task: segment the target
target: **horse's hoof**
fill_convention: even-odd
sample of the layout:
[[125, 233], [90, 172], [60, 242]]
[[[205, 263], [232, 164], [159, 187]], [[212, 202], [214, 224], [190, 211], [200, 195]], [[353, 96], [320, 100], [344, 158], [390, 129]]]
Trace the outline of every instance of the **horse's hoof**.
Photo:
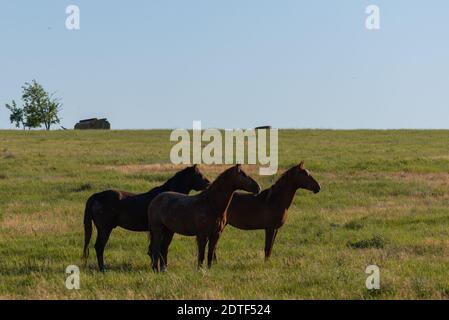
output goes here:
[[203, 269], [203, 267], [201, 266], [197, 266], [196, 270], [197, 268], [197, 271], [202, 271]]
[[167, 271], [167, 267], [162, 267], [161, 270], [162, 273], [166, 273]]

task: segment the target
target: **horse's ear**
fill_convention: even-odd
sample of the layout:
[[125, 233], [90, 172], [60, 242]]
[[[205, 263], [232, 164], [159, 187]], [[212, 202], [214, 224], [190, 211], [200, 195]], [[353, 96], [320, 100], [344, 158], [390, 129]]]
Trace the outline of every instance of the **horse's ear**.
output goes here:
[[241, 164], [239, 163], [238, 164], [237, 163], [235, 167], [237, 171], [241, 171]]
[[299, 165], [299, 167], [302, 171], [304, 168], [304, 161], [301, 161]]
[[195, 164], [191, 167], [195, 170], [199, 169], [198, 168], [198, 165], [196, 164]]

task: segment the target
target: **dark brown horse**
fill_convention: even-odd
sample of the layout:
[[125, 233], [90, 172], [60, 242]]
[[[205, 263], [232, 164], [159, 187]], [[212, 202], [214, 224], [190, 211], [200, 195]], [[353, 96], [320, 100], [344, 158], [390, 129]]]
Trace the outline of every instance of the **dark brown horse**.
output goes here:
[[106, 244], [113, 229], [118, 226], [131, 231], [149, 231], [148, 226], [147, 210], [149, 205], [153, 198], [163, 192], [172, 191], [187, 194], [192, 190], [204, 190], [210, 183], [199, 170], [196, 165], [187, 168], [178, 172], [164, 184], [145, 193], [141, 194], [135, 194], [123, 191], [109, 190], [94, 194], [87, 200], [84, 217], [84, 226], [85, 234], [83, 258], [87, 260], [89, 252], [88, 247], [92, 233], [92, 219], [97, 229], [97, 236], [95, 247], [99, 269], [103, 272], [105, 268], [103, 255]]
[[258, 193], [260, 189], [259, 185], [242, 170], [239, 164], [226, 170], [204, 191], [197, 195], [189, 196], [172, 192], [165, 192], [154, 198], [148, 209], [148, 216], [151, 239], [148, 253], [151, 257], [153, 270], [158, 272], [160, 259], [160, 269], [166, 272], [168, 249], [174, 234], [177, 233], [188, 236], [196, 236], [198, 249], [198, 267], [202, 266], [204, 260], [206, 243], [209, 242], [208, 255], [208, 266], [210, 267], [218, 240], [226, 224], [226, 212], [235, 190], [239, 189], [254, 193]]
[[304, 167], [304, 163], [302, 161], [300, 164], [289, 169], [269, 188], [264, 190], [258, 195], [235, 193], [228, 209], [227, 216], [227, 223], [237, 228], [245, 230], [250, 230], [265, 229], [265, 258], [268, 259], [271, 254], [273, 245], [279, 228], [283, 226], [287, 218], [289, 208], [294, 198], [297, 188], [305, 189], [313, 192], [318, 193], [321, 189], [319, 184]]

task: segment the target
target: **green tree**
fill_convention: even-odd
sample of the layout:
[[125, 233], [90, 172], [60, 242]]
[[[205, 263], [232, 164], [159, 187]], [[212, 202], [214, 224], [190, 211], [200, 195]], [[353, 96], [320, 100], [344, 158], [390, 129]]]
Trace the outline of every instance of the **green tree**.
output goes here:
[[42, 122], [47, 130], [50, 130], [51, 125], [60, 123], [60, 119], [57, 113], [61, 110], [61, 106], [60, 99], [53, 96], [55, 95], [53, 94], [50, 95], [48, 95], [48, 100], [46, 104], [44, 106], [42, 110], [40, 110], [41, 115], [40, 117]]
[[59, 123], [60, 121], [58, 114], [61, 109], [61, 104], [59, 99], [54, 97], [54, 95], [46, 92], [42, 86], [34, 80], [30, 83], [26, 82], [22, 89], [22, 99], [23, 105], [21, 108], [17, 107], [14, 100], [11, 105], [7, 104], [6, 107], [11, 111], [10, 120], [12, 124], [13, 122], [18, 128], [21, 123], [24, 128], [37, 128], [44, 126], [46, 130], [50, 130], [51, 125]]
[[22, 108], [17, 107], [16, 102], [13, 100], [11, 104], [6, 104], [6, 108], [11, 111], [10, 112], [10, 122], [13, 123], [18, 129], [21, 125], [25, 130], [26, 124], [24, 118], [24, 112]]

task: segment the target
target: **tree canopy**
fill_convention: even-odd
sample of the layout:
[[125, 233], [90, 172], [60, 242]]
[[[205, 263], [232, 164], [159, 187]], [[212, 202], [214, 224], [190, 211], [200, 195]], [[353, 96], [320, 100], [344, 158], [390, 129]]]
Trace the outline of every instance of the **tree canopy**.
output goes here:
[[22, 87], [22, 107], [18, 107], [14, 100], [9, 104], [4, 105], [10, 112], [10, 122], [18, 128], [22, 126], [24, 129], [39, 128], [43, 126], [46, 130], [50, 130], [51, 125], [59, 123], [60, 119], [58, 114], [61, 109], [62, 104], [60, 103], [60, 99], [56, 98], [53, 94], [46, 92], [42, 86], [34, 80], [30, 83], [26, 82]]

